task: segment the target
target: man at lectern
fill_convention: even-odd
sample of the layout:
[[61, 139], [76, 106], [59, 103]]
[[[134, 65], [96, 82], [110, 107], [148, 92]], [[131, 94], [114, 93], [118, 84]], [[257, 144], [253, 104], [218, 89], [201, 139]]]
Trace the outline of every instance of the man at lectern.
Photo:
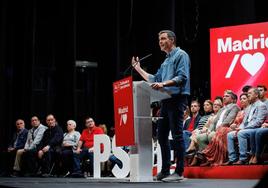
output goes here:
[[[161, 146], [162, 164], [161, 172], [157, 176], [157, 180], [168, 181], [177, 181], [183, 179], [184, 163], [184, 151], [183, 128], [183, 115], [187, 105], [188, 104], [187, 99], [190, 94], [190, 59], [187, 53], [183, 50], [176, 46], [176, 37], [175, 33], [169, 30], [163, 30], [158, 33], [160, 50], [166, 52], [166, 57], [164, 61], [161, 65], [156, 74], [153, 75], [146, 72], [140, 65], [139, 58], [134, 56], [132, 59], [132, 65], [135, 69], [146, 81], [150, 82], [153, 89], [164, 89], [170, 93], [172, 97], [161, 101], [160, 116], [164, 118], [158, 121], [158, 140]], [[170, 144], [168, 138], [170, 129], [171, 130], [173, 139], [176, 145], [175, 146], [176, 168], [174, 173], [170, 175], [170, 167], [171, 163], [170, 158]]]

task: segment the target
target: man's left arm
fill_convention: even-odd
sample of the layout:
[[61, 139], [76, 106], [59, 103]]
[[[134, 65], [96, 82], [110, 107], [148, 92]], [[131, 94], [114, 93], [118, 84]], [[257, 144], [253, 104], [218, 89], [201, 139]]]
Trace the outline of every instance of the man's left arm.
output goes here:
[[252, 129], [261, 127], [262, 124], [265, 120], [267, 116], [267, 109], [265, 103], [264, 105], [260, 105], [256, 107], [256, 111], [255, 109], [256, 114], [253, 114], [254, 117], [256, 117], [252, 119], [245, 128], [246, 129]]
[[175, 85], [179, 86], [185, 84], [187, 80], [189, 75], [190, 65], [190, 60], [188, 55], [184, 52], [185, 53], [181, 53], [175, 60], [175, 73], [174, 78], [171, 79], [172, 82], [173, 80], [176, 84]]

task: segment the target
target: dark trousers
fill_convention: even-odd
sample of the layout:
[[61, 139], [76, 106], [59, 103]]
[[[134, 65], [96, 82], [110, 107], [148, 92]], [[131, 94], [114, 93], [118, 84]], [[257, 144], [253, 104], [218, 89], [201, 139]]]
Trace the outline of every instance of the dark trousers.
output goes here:
[[1, 155], [0, 158], [1, 162], [0, 160], [0, 166], [1, 174], [4, 175], [10, 175], [12, 173], [15, 159], [17, 150], [14, 150], [9, 152], [7, 151], [3, 151], [0, 155]]
[[[53, 162], [55, 166], [59, 164], [59, 156], [57, 154], [56, 149], [52, 148], [51, 148], [46, 152], [45, 152], [42, 158], [38, 161], [40, 167], [41, 165], [41, 171], [44, 175], [44, 173], [49, 173], [47, 174], [51, 173]], [[58, 170], [57, 167], [59, 166], [56, 166], [56, 170]]]
[[62, 173], [65, 173], [69, 171], [69, 172], [73, 172], [73, 166], [74, 162], [73, 157], [73, 152], [72, 147], [63, 147], [61, 153], [61, 158], [60, 156], [61, 164], [61, 168], [60, 166]]
[[27, 173], [34, 174], [37, 172], [37, 150], [35, 149], [31, 149], [33, 150], [28, 150], [23, 153], [22, 158], [23, 165], [22, 166], [23, 171]]
[[83, 148], [81, 152], [79, 153], [81, 154], [74, 153], [73, 156], [74, 162], [73, 171], [76, 173], [81, 173], [81, 161], [83, 161], [85, 159], [89, 159], [89, 171], [92, 176], [93, 174], [93, 160], [94, 162], [93, 155], [94, 155], [93, 152], [88, 152], [88, 149], [87, 148]]
[[164, 118], [158, 121], [158, 140], [161, 148], [162, 160], [162, 166], [161, 173], [168, 173], [170, 170], [171, 161], [170, 148], [170, 143], [168, 138], [169, 134], [169, 131], [171, 131], [174, 142], [174, 150], [176, 162], [176, 167], [175, 172], [182, 176], [184, 169], [184, 155], [185, 149], [183, 135], [183, 115], [187, 105], [187, 95], [179, 95], [169, 99], [163, 100], [161, 103], [160, 116]]

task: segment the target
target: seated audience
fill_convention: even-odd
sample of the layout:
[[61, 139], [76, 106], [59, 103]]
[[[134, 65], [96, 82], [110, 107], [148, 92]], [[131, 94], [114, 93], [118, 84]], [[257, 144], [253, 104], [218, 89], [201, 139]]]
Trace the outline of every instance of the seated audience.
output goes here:
[[[246, 164], [248, 160], [248, 140], [252, 134], [254, 134], [256, 130], [255, 129], [261, 126], [265, 119], [267, 115], [267, 109], [265, 104], [259, 100], [259, 89], [253, 87], [249, 89], [248, 93], [248, 97], [250, 104], [250, 105], [247, 109], [244, 116], [243, 121], [240, 125], [236, 130], [236, 131], [229, 132], [227, 135], [228, 153], [229, 161], [223, 164], [225, 165], [229, 165], [233, 164], [238, 165]], [[237, 138], [238, 140], [239, 152], [239, 156], [237, 153], [235, 147], [235, 142]]]
[[219, 99], [215, 99], [213, 105], [213, 109], [214, 113], [210, 114], [210, 115], [205, 125], [200, 128], [200, 129], [198, 128], [194, 130], [191, 137], [191, 141], [190, 145], [186, 151], [189, 154], [195, 154], [199, 149], [199, 145], [197, 140], [197, 136], [200, 134], [204, 134], [208, 132], [211, 128], [213, 126], [211, 126], [213, 122], [216, 117], [216, 115], [218, 112], [222, 107], [222, 101]]
[[[223, 99], [224, 107], [220, 109], [215, 118], [212, 124], [206, 133], [200, 134], [196, 137], [199, 149], [199, 151], [201, 151], [206, 148], [206, 147], [214, 136], [216, 132], [219, 128], [223, 126], [228, 127], [231, 125], [240, 109], [236, 104], [237, 98], [236, 94], [235, 94], [230, 90], [226, 90], [224, 93]], [[199, 162], [199, 157], [200, 156], [196, 155], [190, 166], [194, 166], [198, 164]]]
[[219, 165], [223, 164], [227, 160], [228, 156], [227, 145], [227, 133], [231, 131], [236, 129], [241, 123], [243, 119], [245, 111], [249, 104], [248, 98], [246, 93], [242, 93], [240, 96], [240, 102], [241, 110], [238, 112], [236, 117], [233, 123], [229, 126], [222, 126], [217, 129], [215, 135], [212, 139], [208, 146], [200, 153], [204, 156], [202, 156], [202, 159], [204, 163], [199, 166]]
[[36, 115], [31, 118], [31, 125], [32, 127], [28, 132], [26, 143], [23, 149], [18, 149], [14, 165], [14, 169], [17, 173], [18, 174], [21, 172], [22, 168], [22, 163], [23, 165], [23, 171], [28, 173], [27, 175], [36, 173], [35, 172], [36, 166], [37, 165], [33, 163], [37, 151], [36, 150], [37, 145], [39, 144], [43, 136], [44, 132], [47, 128], [47, 127], [41, 124], [39, 119]]

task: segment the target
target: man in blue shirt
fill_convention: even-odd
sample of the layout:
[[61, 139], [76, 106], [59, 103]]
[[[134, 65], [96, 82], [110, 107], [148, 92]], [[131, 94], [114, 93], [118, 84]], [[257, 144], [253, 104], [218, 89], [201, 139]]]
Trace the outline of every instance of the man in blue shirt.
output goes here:
[[[166, 52], [166, 58], [158, 70], [156, 74], [153, 75], [148, 73], [140, 67], [139, 58], [134, 56], [132, 59], [132, 65], [135, 69], [146, 81], [150, 82], [153, 89], [163, 89], [170, 93], [172, 97], [161, 101], [160, 115], [164, 119], [160, 119], [158, 125], [158, 140], [161, 147], [162, 161], [162, 167], [161, 171], [157, 176], [157, 180], [168, 181], [177, 181], [183, 179], [184, 163], [184, 151], [183, 128], [183, 115], [187, 105], [187, 98], [190, 94], [190, 59], [187, 53], [178, 47], [176, 47], [176, 35], [171, 30], [163, 30], [158, 33], [160, 50]], [[176, 168], [174, 173], [170, 175], [170, 167], [171, 163], [170, 158], [170, 144], [168, 138], [170, 129], [171, 131], [175, 146]]]

